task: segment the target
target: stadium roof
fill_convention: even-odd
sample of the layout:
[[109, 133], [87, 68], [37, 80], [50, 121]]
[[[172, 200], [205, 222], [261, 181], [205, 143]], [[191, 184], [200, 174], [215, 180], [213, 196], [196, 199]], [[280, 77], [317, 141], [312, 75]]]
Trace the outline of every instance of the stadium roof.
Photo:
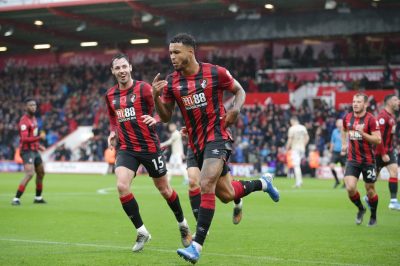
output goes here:
[[[135, 1], [122, 0], [70, 1], [30, 1], [36, 4], [27, 4], [28, 0], [22, 5], [9, 5], [6, 0], [0, 3], [0, 46], [7, 46], [7, 53], [32, 53], [34, 44], [51, 44], [51, 51], [66, 51], [84, 49], [80, 46], [82, 42], [97, 42], [100, 48], [127, 48], [133, 46], [130, 41], [134, 39], [149, 39], [148, 46], [156, 46], [166, 44], [168, 22], [183, 22], [191, 20], [204, 20], [225, 18], [240, 19], [256, 19], [261, 16], [267, 16], [273, 13], [290, 14], [296, 12], [322, 11], [332, 3], [336, 9], [390, 8], [400, 8], [400, 1], [396, 0], [295, 0], [250, 0], [246, 1], [222, 0], [195, 0], [191, 1], [177, 0], [157, 0]], [[267, 6], [269, 2], [272, 6]]]

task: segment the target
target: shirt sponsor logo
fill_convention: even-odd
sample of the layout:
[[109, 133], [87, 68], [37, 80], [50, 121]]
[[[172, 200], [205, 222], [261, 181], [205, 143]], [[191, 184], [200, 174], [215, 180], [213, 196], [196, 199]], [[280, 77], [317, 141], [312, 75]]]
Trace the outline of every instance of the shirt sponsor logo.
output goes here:
[[131, 120], [136, 119], [136, 113], [134, 107], [128, 107], [130, 108], [118, 109], [115, 112], [117, 116], [118, 122], [123, 122]]
[[207, 106], [207, 101], [204, 93], [202, 92], [200, 93], [194, 94], [186, 96], [181, 97], [183, 103], [187, 111], [188, 110], [189, 110], [202, 107]]
[[349, 136], [350, 140], [361, 140], [363, 139], [361, 134], [357, 131], [352, 130], [350, 131], [349, 132]]

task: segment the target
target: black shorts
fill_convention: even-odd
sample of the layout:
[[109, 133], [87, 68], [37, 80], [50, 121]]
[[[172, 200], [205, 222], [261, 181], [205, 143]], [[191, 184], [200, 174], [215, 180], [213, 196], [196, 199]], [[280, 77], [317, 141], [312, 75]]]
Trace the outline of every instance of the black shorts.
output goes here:
[[198, 163], [197, 163], [195, 155], [193, 151], [189, 146], [187, 149], [187, 150], [186, 158], [187, 168], [194, 167], [198, 167]]
[[362, 172], [364, 182], [367, 183], [375, 183], [377, 179], [376, 168], [375, 170], [375, 165], [365, 164], [360, 164], [348, 161], [346, 164], [345, 175], [346, 176], [353, 176], [357, 178], [357, 180]]
[[340, 163], [342, 167], [345, 166], [346, 162], [346, 155], [341, 155], [341, 152], [333, 152], [332, 155], [331, 159], [331, 163], [335, 164]]
[[391, 164], [396, 164], [397, 166], [397, 154], [393, 151], [392, 151], [388, 153], [390, 160], [388, 162], [384, 162], [382, 159], [381, 155], [376, 155], [376, 163], [377, 173], [379, 174], [383, 167], [384, 167]]
[[43, 163], [42, 159], [38, 151], [26, 150], [22, 150], [21, 153], [21, 157], [22, 159], [24, 164], [34, 164], [35, 168], [36, 167]]
[[122, 166], [127, 168], [135, 172], [135, 176], [140, 163], [144, 166], [148, 172], [150, 177], [154, 178], [158, 178], [164, 176], [167, 172], [166, 166], [166, 162], [162, 152], [154, 153], [136, 152], [124, 150], [118, 150], [116, 158], [115, 168]]
[[225, 176], [230, 170], [230, 169], [227, 163], [231, 154], [232, 148], [232, 142], [228, 140], [224, 140], [221, 141], [208, 142], [203, 150], [197, 154], [194, 154], [192, 150], [189, 147], [187, 154], [188, 154], [187, 159], [187, 167], [197, 167], [201, 170], [204, 160], [211, 158], [223, 159], [224, 162], [223, 169], [220, 176]]

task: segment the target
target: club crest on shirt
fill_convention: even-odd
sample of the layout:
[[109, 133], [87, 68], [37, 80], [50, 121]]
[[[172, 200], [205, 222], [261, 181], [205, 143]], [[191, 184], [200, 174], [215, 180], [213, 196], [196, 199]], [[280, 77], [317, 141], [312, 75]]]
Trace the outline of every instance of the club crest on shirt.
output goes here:
[[379, 124], [383, 125], [384, 123], [385, 125], [385, 119], [384, 118], [380, 118], [379, 120]]
[[136, 95], [134, 94], [132, 94], [131, 98], [130, 96], [130, 100], [133, 104], [136, 98]]
[[201, 86], [204, 90], [207, 86], [207, 80], [203, 79], [201, 83]]

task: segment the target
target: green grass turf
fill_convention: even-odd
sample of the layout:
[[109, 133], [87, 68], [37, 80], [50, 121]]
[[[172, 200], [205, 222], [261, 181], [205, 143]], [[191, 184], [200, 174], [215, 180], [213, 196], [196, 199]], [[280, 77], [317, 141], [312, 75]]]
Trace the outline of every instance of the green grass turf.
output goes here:
[[[0, 265], [189, 265], [176, 255], [176, 249], [181, 247], [177, 225], [167, 205], [154, 187], [152, 181], [147, 177], [139, 175], [134, 182], [134, 193], [139, 203], [142, 217], [153, 238], [141, 253], [135, 254], [130, 251], [136, 236], [134, 229], [122, 209], [115, 188], [115, 177], [111, 175], [62, 175], [48, 174], [45, 180], [43, 197], [49, 202], [45, 205], [36, 205], [32, 204], [34, 193], [34, 180], [29, 184], [22, 198], [22, 205], [17, 207], [9, 205], [23, 174], [0, 173]], [[380, 198], [378, 213], [378, 226], [371, 228], [367, 227], [368, 215], [361, 226], [356, 226], [354, 222], [356, 209], [348, 199], [344, 189], [332, 189], [333, 181], [306, 179], [302, 189], [292, 189], [293, 181], [278, 177], [274, 182], [281, 192], [281, 201], [275, 204], [265, 193], [257, 192], [245, 198], [242, 224], [232, 225], [232, 204], [224, 205], [218, 201], [212, 226], [198, 264], [203, 265], [400, 265], [400, 212], [388, 210], [388, 196], [387, 181], [378, 181], [377, 187]], [[183, 208], [192, 230], [195, 226], [187, 194], [187, 187], [181, 183], [183, 178], [177, 177], [172, 182], [180, 197]], [[99, 194], [96, 190], [110, 188], [107, 194]], [[362, 182], [358, 182], [361, 194], [365, 194]]]

